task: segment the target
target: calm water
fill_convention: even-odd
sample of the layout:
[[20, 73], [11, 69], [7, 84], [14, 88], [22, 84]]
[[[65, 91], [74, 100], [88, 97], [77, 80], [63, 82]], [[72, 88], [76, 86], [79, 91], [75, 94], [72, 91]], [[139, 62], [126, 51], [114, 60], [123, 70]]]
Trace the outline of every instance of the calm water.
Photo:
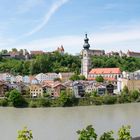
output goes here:
[[24, 109], [6, 108], [0, 108], [0, 140], [16, 140], [17, 134], [17, 130], [21, 129], [25, 126], [34, 131], [33, 132], [34, 140], [77, 140], [77, 136], [76, 131], [79, 129], [83, 128], [89, 124], [93, 124], [96, 131], [99, 134], [105, 131], [110, 130], [118, 130], [119, 126], [120, 128], [122, 124], [130, 124], [132, 127], [132, 134], [136, 136], [140, 136], [140, 103], [138, 104], [127, 104], [108, 106], [95, 106], [85, 107], [63, 108], [42, 108], [32, 109], [28, 108]]

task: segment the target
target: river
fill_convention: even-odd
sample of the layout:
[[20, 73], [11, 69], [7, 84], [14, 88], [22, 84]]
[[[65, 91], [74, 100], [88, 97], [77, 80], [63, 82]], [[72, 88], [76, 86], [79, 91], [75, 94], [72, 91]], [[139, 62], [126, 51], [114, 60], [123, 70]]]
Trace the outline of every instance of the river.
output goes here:
[[77, 136], [76, 131], [79, 129], [85, 128], [87, 125], [92, 124], [96, 130], [97, 133], [100, 134], [105, 131], [110, 130], [118, 130], [123, 124], [127, 124], [131, 125], [132, 135], [135, 136], [139, 136], [140, 134], [140, 103], [134, 103], [132, 104], [122, 104], [114, 105], [94, 106], [82, 107], [60, 108], [22, 108], [24, 109], [6, 107], [6, 108], [1, 107], [0, 110], [0, 140], [16, 140], [17, 134], [17, 130], [19, 130], [26, 126], [33, 131], [34, 140], [77, 140]]

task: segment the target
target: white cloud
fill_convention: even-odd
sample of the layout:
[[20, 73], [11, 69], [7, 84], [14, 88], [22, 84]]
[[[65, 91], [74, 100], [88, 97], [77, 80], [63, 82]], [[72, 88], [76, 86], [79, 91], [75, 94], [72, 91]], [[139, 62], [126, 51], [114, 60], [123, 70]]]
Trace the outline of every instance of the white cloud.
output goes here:
[[[93, 33], [89, 34], [89, 42], [91, 45], [91, 49], [103, 49], [107, 51], [111, 51], [117, 50], [117, 51], [121, 50], [125, 50], [125, 51], [129, 49], [131, 50], [140, 51], [139, 47], [140, 45], [140, 29], [135, 29], [133, 30], [119, 31], [111, 32], [107, 32]], [[66, 51], [66, 52], [74, 54], [77, 53], [79, 53], [83, 47], [82, 47], [84, 43], [83, 38], [84, 40], [84, 35], [77, 35], [73, 36], [65, 35], [67, 36], [62, 36], [50, 38], [46, 38], [35, 40], [32, 41], [23, 45], [20, 45], [17, 47], [21, 48], [25, 48], [31, 50], [39, 50], [52, 51], [54, 50], [61, 45], [63, 45]]]
[[25, 36], [29, 36], [39, 31], [45, 26], [46, 26], [49, 21], [54, 13], [63, 5], [69, 1], [70, 0], [58, 0], [54, 3], [53, 4], [50, 8], [49, 10], [44, 17], [42, 22], [36, 27], [31, 31], [25, 34]]

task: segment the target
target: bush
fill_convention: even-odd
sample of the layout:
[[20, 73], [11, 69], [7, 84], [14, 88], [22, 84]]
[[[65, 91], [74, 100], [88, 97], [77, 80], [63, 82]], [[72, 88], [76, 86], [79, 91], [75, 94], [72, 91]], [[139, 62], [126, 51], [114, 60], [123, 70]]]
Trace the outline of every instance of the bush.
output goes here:
[[50, 107], [51, 104], [49, 99], [42, 98], [40, 99], [39, 99], [37, 103], [39, 105], [37, 106], [44, 107]]
[[29, 102], [29, 107], [36, 108], [37, 106], [37, 102], [32, 100]]
[[103, 101], [102, 97], [100, 96], [98, 97], [93, 97], [93, 99], [92, 100], [95, 105], [102, 105]]
[[27, 106], [27, 104], [25, 100], [22, 96], [20, 92], [14, 89], [15, 90], [10, 91], [9, 97], [8, 98], [11, 103], [12, 101], [13, 106], [16, 107], [22, 107]]
[[140, 93], [136, 90], [135, 90], [131, 92], [131, 97], [134, 101], [138, 99], [140, 95]]
[[118, 96], [118, 103], [130, 103], [131, 102], [131, 98], [129, 94], [123, 94], [122, 92], [122, 94]]
[[117, 96], [105, 95], [103, 98], [103, 103], [106, 104], [115, 104], [117, 101]]
[[100, 140], [115, 140], [112, 135], [113, 135], [113, 131], [108, 131], [110, 132], [105, 132], [100, 136]]
[[0, 102], [0, 106], [8, 106], [8, 100], [6, 99], [1, 99]]
[[78, 105], [81, 106], [85, 106], [90, 105], [90, 98], [79, 98], [79, 100]]

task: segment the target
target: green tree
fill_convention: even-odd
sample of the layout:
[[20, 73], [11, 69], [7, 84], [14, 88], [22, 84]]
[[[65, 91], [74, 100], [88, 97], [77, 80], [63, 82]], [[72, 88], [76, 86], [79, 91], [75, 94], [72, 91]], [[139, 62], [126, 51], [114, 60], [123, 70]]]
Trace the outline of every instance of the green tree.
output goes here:
[[129, 90], [127, 86], [124, 86], [123, 90], [121, 91], [125, 94], [129, 94]]
[[99, 75], [101, 76], [96, 76], [95, 80], [98, 82], [104, 82], [104, 80], [103, 76]]
[[87, 129], [78, 130], [77, 133], [79, 136], [78, 140], [97, 140], [97, 135], [94, 128], [93, 129], [92, 125], [89, 125], [85, 128]]
[[18, 135], [17, 140], [32, 140], [33, 138], [32, 131], [27, 129], [27, 127], [23, 127], [25, 128], [23, 130], [19, 130], [18, 133]]
[[1, 54], [7, 54], [9, 52], [5, 49], [1, 51]]
[[131, 140], [130, 126], [123, 126], [119, 129], [118, 133], [118, 137], [119, 136], [117, 140]]
[[13, 106], [17, 107], [22, 106], [24, 106], [26, 102], [25, 101], [20, 92], [15, 89], [13, 90], [9, 93], [9, 97], [8, 98], [11, 103], [12, 101]]
[[18, 50], [16, 48], [12, 48], [12, 52], [17, 52]]
[[79, 76], [80, 80], [86, 80], [86, 77], [83, 75], [81, 75]]
[[60, 96], [58, 99], [59, 105], [62, 106], [66, 106], [69, 98], [66, 92], [67, 91], [61, 91]]
[[80, 79], [79, 75], [75, 74], [71, 76], [70, 79], [70, 80], [75, 81], [80, 80]]
[[108, 131], [110, 132], [105, 132], [101, 135], [99, 140], [115, 140], [113, 136], [111, 135], [113, 135], [113, 131]]

